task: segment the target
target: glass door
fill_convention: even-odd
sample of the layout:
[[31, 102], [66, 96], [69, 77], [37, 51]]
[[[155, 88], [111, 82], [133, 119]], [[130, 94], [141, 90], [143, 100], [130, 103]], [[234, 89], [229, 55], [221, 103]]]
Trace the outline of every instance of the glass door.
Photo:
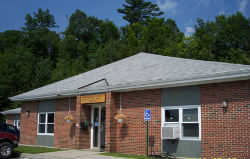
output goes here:
[[101, 107], [101, 119], [100, 123], [101, 121], [100, 130], [100, 139], [101, 137], [100, 142], [101, 150], [104, 150], [105, 148], [105, 116], [106, 118], [105, 114], [106, 116], [106, 111], [105, 107]]
[[92, 149], [96, 149], [101, 151], [104, 150], [105, 146], [105, 116], [106, 112], [105, 107], [101, 106], [93, 106], [92, 109], [92, 120], [91, 137], [91, 147]]
[[94, 128], [93, 133], [93, 147], [98, 147], [98, 137], [99, 123], [99, 108], [94, 108], [93, 112], [94, 110], [94, 117], [93, 130]]

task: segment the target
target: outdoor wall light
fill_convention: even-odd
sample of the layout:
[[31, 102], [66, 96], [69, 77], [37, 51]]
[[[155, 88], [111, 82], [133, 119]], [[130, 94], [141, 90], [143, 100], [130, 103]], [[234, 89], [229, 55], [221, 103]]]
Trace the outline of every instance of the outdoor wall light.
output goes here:
[[222, 103], [223, 112], [225, 113], [227, 111], [228, 105], [228, 100], [224, 100]]
[[226, 100], [225, 99], [222, 103], [222, 108], [227, 108], [228, 106], [228, 101]]
[[30, 111], [26, 111], [26, 116], [29, 117], [30, 113]]

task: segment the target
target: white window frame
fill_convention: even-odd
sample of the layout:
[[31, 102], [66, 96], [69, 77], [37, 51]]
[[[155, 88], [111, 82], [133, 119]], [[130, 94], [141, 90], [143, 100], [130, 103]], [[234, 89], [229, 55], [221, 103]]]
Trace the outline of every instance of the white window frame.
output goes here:
[[[14, 125], [19, 131], [20, 127], [20, 120], [14, 120], [13, 126]], [[19, 124], [16, 124], [17, 123]]]
[[[180, 129], [180, 140], [201, 140], [201, 109], [200, 105], [187, 105], [183, 106], [166, 106], [162, 107], [161, 116], [162, 114], [162, 127], [178, 125]], [[185, 123], [198, 123], [199, 125], [199, 137], [184, 137], [183, 134], [183, 128], [182, 124]], [[183, 109], [192, 109], [194, 108], [198, 108], [198, 122], [183, 122]], [[172, 110], [174, 109], [178, 109], [179, 111], [179, 122], [165, 122], [165, 110]]]
[[[38, 117], [37, 128], [37, 134], [40, 135], [47, 135], [54, 136], [54, 133], [47, 133], [47, 125], [49, 124], [53, 124], [54, 126], [54, 123], [48, 123], [48, 114], [54, 114], [54, 121], [55, 119], [55, 113], [53, 112], [45, 112], [41, 113], [38, 113]], [[45, 124], [45, 133], [39, 133], [39, 124]], [[40, 123], [39, 118], [39, 117], [41, 114], [45, 114], [45, 123]]]

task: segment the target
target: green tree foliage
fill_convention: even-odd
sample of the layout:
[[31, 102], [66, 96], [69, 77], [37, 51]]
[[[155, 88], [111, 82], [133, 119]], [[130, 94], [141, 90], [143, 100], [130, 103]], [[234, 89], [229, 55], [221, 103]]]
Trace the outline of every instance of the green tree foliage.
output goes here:
[[76, 40], [76, 37], [72, 35], [67, 35], [61, 42], [59, 48], [59, 55], [57, 59], [58, 63], [57, 61], [56, 67], [53, 71], [52, 73], [52, 77], [51, 81], [53, 82], [78, 74], [87, 70], [87, 61], [86, 63], [87, 57], [87, 45], [84, 41], [78, 40]]
[[49, 83], [49, 81], [51, 78], [51, 73], [53, 66], [52, 61], [48, 58], [44, 59], [42, 58], [36, 62], [34, 70], [34, 78], [32, 79], [33, 83], [32, 81], [32, 86], [33, 88], [37, 88]]
[[21, 93], [28, 90], [32, 89], [33, 74], [32, 65], [33, 67], [35, 62], [34, 60], [34, 56], [28, 49], [21, 47], [21, 48], [14, 50], [15, 49], [10, 50], [6, 50], [3, 54], [0, 55], [0, 89], [1, 87], [0, 96], [0, 104], [3, 109], [7, 107], [11, 106], [9, 102], [8, 97]]
[[53, 70], [56, 63], [56, 59], [58, 52], [58, 47], [60, 40], [59, 36], [56, 32], [49, 30], [56, 27], [54, 17], [50, 14], [48, 10], [42, 11], [40, 8], [36, 14], [35, 12], [33, 17], [27, 13], [25, 25], [22, 29], [22, 31], [17, 31], [13, 30], [0, 33], [0, 77], [0, 87], [1, 91], [0, 100], [1, 110], [11, 107], [21, 106], [17, 103], [11, 103], [7, 97], [13, 96], [38, 87], [48, 84], [51, 78], [51, 70]]
[[140, 41], [138, 40], [140, 40], [137, 36], [135, 32], [132, 28], [133, 27], [127, 26], [126, 30], [125, 39], [125, 44], [129, 47], [135, 48], [139, 46], [140, 45]]
[[195, 27], [195, 32], [193, 37], [183, 40], [179, 46], [179, 50], [184, 57], [196, 59], [209, 60], [236, 63], [246, 64], [250, 64], [249, 34], [250, 34], [249, 30], [250, 24], [248, 19], [244, 17], [240, 12], [230, 16], [221, 15], [217, 16], [215, 21], [209, 21], [205, 22], [201, 19], [197, 19], [197, 24]]
[[[65, 37], [61, 41], [59, 48], [58, 62], [55, 68], [52, 73], [52, 82], [56, 81], [84, 72], [88, 70], [97, 67], [103, 64], [97, 64], [98, 59], [97, 58], [96, 52], [100, 52], [98, 50], [106, 45], [106, 43], [112, 43], [109, 41], [119, 41], [120, 37], [119, 31], [117, 27], [111, 21], [107, 20], [103, 21], [98, 19], [91, 16], [87, 16], [83, 11], [77, 10], [70, 16], [69, 25], [64, 33]], [[105, 61], [107, 60], [100, 60]], [[101, 63], [107, 63], [103, 62]]]
[[32, 13], [34, 14], [33, 18], [30, 14], [27, 14], [25, 18], [26, 22], [25, 23], [25, 27], [23, 29], [26, 31], [31, 31], [43, 29], [51, 29], [57, 27], [56, 24], [55, 20], [53, 15], [50, 14], [48, 9], [47, 8], [44, 12], [41, 8], [39, 8], [37, 14], [36, 12]]
[[93, 54], [89, 54], [90, 58], [89, 64], [89, 68], [92, 69], [108, 64], [127, 57], [132, 55], [136, 53], [134, 51], [132, 48], [128, 47], [125, 45], [120, 41], [117, 41], [111, 40], [104, 45], [100, 45], [97, 50]]
[[0, 33], [0, 53], [1, 53], [5, 52], [3, 51], [9, 49], [14, 49], [20, 47], [22, 44], [21, 43], [23, 39], [23, 33], [22, 31], [14, 30], [8, 30], [10, 31], [6, 31], [2, 33]]
[[[175, 45], [182, 40], [183, 36], [183, 33], [179, 31], [174, 21], [170, 19], [165, 20], [164, 18], [153, 18], [149, 20], [148, 20], [147, 24], [148, 25], [143, 28], [142, 36], [141, 37], [145, 52], [149, 52], [163, 54], [167, 55], [171, 55], [172, 53], [169, 49], [172, 49], [171, 47], [175, 47]], [[165, 51], [165, 53], [164, 54], [164, 49]], [[165, 50], [166, 49], [168, 49], [169, 50]]]
[[156, 4], [152, 4], [151, 2], [142, 0], [125, 0], [127, 4], [123, 4], [123, 6], [124, 8], [117, 9], [118, 13], [124, 14], [123, 19], [127, 21], [132, 25], [132, 24], [137, 22], [141, 24], [144, 24], [146, 20], [150, 18], [159, 16], [163, 14], [163, 12], [159, 11], [159, 6], [158, 8]]
[[100, 39], [98, 39], [99, 28], [101, 21], [96, 18], [92, 16], [88, 16], [83, 12], [81, 10], [77, 9], [70, 17], [69, 22], [69, 26], [67, 27], [66, 34], [69, 34], [74, 36], [78, 39], [76, 40], [81, 40], [85, 42], [96, 42]]
[[101, 21], [99, 32], [100, 36], [100, 43], [105, 43], [111, 40], [119, 40], [120, 36], [119, 31], [117, 27], [112, 21], [107, 20], [105, 21]]
[[[249, 64], [250, 57], [250, 53], [249, 38], [250, 32], [249, 28], [250, 26], [249, 19], [245, 18], [239, 11], [238, 13], [230, 16], [221, 15], [216, 17], [216, 21], [215, 21], [217, 29], [216, 36], [214, 52], [217, 56], [216, 60], [221, 61], [231, 62], [238, 61], [238, 63]], [[244, 58], [247, 57], [249, 58]]]
[[49, 58], [55, 64], [58, 51], [59, 44], [60, 40], [59, 36], [56, 32], [48, 30], [49, 29], [40, 29], [42, 30], [37, 30], [26, 32], [25, 31], [25, 36], [24, 43], [25, 47], [30, 48], [30, 49], [34, 55], [38, 58], [45, 58], [43, 59]]
[[38, 13], [34, 12], [34, 16], [33, 17], [29, 14], [25, 17], [26, 21], [24, 26], [23, 29], [25, 36], [24, 43], [25, 47], [29, 48], [32, 52], [38, 58], [45, 58], [43, 59], [49, 58], [53, 63], [54, 66], [56, 62], [56, 58], [58, 51], [58, 47], [60, 40], [59, 35], [54, 31], [49, 30], [57, 27], [53, 16], [50, 14], [48, 9], [44, 11], [41, 10], [43, 9], [38, 9]]
[[35, 57], [35, 63], [33, 66], [29, 66], [33, 69], [33, 73], [34, 77], [33, 79], [32, 88], [36, 88], [49, 83], [50, 80], [52, 75], [52, 70], [55, 68], [59, 51], [59, 47], [60, 39], [59, 35], [56, 32], [51, 30], [57, 27], [55, 21], [54, 16], [50, 14], [48, 9], [44, 11], [42, 9], [38, 9], [38, 13], [34, 12], [34, 16], [32, 17], [29, 13], [25, 18], [26, 20], [24, 28], [23, 26], [24, 36], [24, 42], [23, 42], [25, 47], [28, 48]]

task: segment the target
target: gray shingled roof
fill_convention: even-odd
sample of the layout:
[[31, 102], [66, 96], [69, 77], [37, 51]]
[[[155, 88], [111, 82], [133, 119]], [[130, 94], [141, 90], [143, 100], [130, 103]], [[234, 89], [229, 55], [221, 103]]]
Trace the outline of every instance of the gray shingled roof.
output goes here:
[[21, 112], [21, 108], [15, 108], [17, 109], [13, 109], [1, 112], [0, 113], [5, 115], [14, 114], [20, 114]]
[[89, 93], [96, 91], [97, 93], [102, 91], [123, 89], [135, 87], [139, 87], [143, 85], [145, 88], [147, 84], [155, 85], [164, 81], [169, 83], [179, 81], [183, 83], [185, 82], [182, 80], [197, 80], [214, 79], [218, 77], [221, 79], [243, 77], [248, 79], [250, 76], [250, 69], [249, 65], [234, 64], [228, 63], [217, 62], [197, 60], [188, 59], [164, 56], [145, 53], [140, 53], [135, 55], [118, 61], [95, 69], [57, 82], [19, 95], [9, 98], [13, 100], [28, 100], [39, 98], [50, 98], [62, 95], [72, 95], [80, 92]]

